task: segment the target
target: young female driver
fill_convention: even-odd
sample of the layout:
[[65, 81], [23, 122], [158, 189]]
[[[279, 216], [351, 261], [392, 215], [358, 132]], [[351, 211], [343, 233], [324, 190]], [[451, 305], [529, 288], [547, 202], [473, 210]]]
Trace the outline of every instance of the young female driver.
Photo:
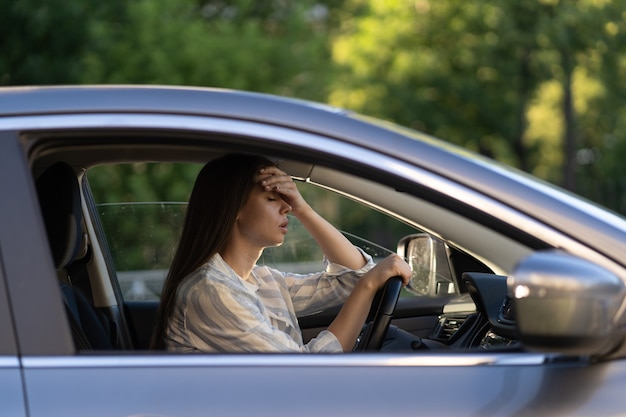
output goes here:
[[[207, 163], [197, 177], [190, 199], [181, 238], [163, 290], [156, 328], [152, 344], [153, 348], [185, 352], [339, 352], [352, 350], [367, 315], [375, 293], [392, 276], [400, 275], [406, 284], [410, 274], [409, 266], [398, 255], [391, 255], [374, 266], [371, 257], [355, 247], [336, 229], [312, 209], [302, 197], [291, 177], [266, 158], [241, 154], [231, 154]], [[288, 274], [256, 264], [264, 248], [281, 245], [288, 230], [288, 214], [295, 215], [325, 253], [326, 271], [305, 275]], [[297, 319], [297, 315], [315, 312], [342, 302], [343, 306], [333, 322], [315, 338], [304, 344]]]

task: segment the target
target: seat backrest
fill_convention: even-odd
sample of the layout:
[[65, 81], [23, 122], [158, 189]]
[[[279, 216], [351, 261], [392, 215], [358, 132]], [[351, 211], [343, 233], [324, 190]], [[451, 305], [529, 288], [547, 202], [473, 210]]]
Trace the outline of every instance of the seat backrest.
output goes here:
[[72, 284], [72, 277], [68, 275], [70, 270], [74, 271], [85, 269], [81, 263], [85, 245], [85, 235], [83, 231], [81, 200], [79, 184], [74, 170], [66, 163], [58, 162], [46, 169], [36, 180], [36, 186], [50, 247], [57, 272], [63, 272], [60, 287], [66, 307], [76, 347], [80, 349], [112, 349], [113, 345], [106, 319], [95, 310], [88, 297]]
[[36, 187], [50, 246], [52, 251], [54, 263], [57, 270], [65, 268], [77, 259], [83, 242], [82, 229], [82, 212], [80, 202], [80, 191], [77, 178], [71, 167], [65, 163], [59, 162], [47, 168], [36, 181]]

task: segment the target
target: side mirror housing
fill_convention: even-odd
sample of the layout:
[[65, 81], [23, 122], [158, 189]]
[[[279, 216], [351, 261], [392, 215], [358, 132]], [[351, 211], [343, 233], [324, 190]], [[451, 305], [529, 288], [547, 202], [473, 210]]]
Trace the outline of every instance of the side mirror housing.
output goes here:
[[624, 331], [618, 321], [621, 315], [626, 294], [625, 285], [619, 278], [604, 268], [582, 259], [559, 251], [547, 251], [532, 254], [519, 263], [507, 281], [508, 291], [514, 302], [515, 319], [517, 326], [518, 338], [527, 348], [543, 351], [556, 351], [568, 354], [596, 356], [607, 354], [618, 347], [623, 341]]
[[418, 295], [431, 296], [456, 293], [457, 291], [454, 281], [451, 267], [448, 260], [448, 254], [446, 246], [444, 242], [426, 233], [420, 233], [407, 236], [400, 240], [398, 244], [397, 253], [407, 261], [411, 267], [412, 275], [406, 290]]

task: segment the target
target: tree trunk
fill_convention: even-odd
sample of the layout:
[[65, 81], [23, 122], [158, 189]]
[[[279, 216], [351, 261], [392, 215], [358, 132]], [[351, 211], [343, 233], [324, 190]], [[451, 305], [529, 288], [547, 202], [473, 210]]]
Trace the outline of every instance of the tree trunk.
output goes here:
[[561, 54], [562, 62], [562, 68], [564, 72], [563, 85], [563, 111], [564, 121], [563, 154], [564, 158], [563, 165], [563, 188], [576, 192], [576, 148], [575, 125], [575, 115], [573, 105], [572, 76], [573, 69], [572, 60], [568, 50], [562, 50]]
[[527, 124], [526, 114], [528, 98], [530, 94], [530, 87], [532, 74], [530, 68], [530, 52], [529, 48], [525, 47], [522, 52], [520, 64], [520, 77], [517, 94], [518, 101], [518, 105], [516, 117], [516, 130], [512, 139], [512, 148], [517, 158], [519, 168], [530, 173], [530, 166], [528, 158], [528, 152], [523, 140], [527, 128]]

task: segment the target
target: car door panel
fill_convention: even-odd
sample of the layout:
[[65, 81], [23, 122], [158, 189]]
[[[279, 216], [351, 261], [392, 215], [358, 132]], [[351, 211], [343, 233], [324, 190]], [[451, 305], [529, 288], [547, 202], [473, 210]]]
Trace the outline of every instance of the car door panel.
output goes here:
[[0, 415], [5, 416], [26, 416], [22, 378], [11, 314], [9, 308], [9, 303], [7, 297], [3, 269], [3, 260], [2, 251], [3, 245], [0, 245], [0, 333], [3, 337], [0, 337]]
[[[541, 355], [524, 354], [512, 357], [483, 354], [462, 357], [420, 356], [387, 356], [375, 359], [370, 355], [353, 354], [348, 357], [331, 355], [225, 356], [221, 355], [105, 357], [77, 358], [34, 358], [26, 361], [25, 378], [30, 400], [29, 407], [31, 417], [82, 415], [88, 410], [91, 417], [140, 415], [149, 416], [239, 416], [244, 415], [301, 416], [339, 415], [377, 416], [391, 414], [395, 416], [506, 415], [593, 415], [596, 410], [621, 410], [613, 393], [624, 392], [626, 361], [584, 367], [576, 363], [539, 366], [522, 366], [542, 363]], [[611, 390], [596, 390], [601, 385], [612, 386]], [[397, 366], [383, 366], [394, 359]]]
[[0, 357], [0, 415], [5, 416], [13, 416], [18, 417], [23, 416], [27, 416], [25, 406], [25, 397], [22, 388], [22, 377], [18, 359], [15, 357]]

